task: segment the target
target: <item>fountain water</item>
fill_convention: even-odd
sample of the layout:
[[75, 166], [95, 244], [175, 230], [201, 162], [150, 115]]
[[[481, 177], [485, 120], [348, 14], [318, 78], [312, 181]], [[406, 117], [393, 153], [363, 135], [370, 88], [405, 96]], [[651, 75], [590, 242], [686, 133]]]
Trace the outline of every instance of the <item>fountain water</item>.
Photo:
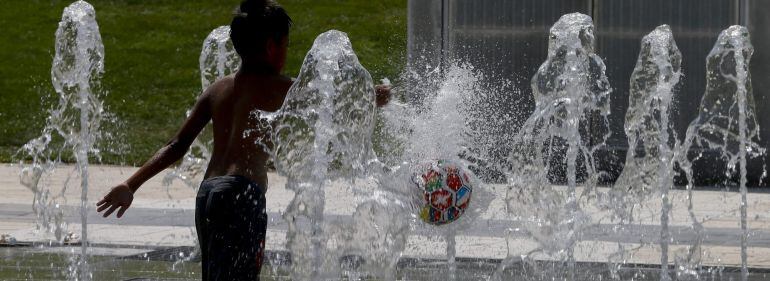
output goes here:
[[682, 56], [677, 47], [669, 26], [663, 24], [642, 39], [641, 50], [636, 66], [632, 75], [628, 110], [626, 114], [625, 131], [629, 141], [628, 152], [624, 169], [603, 205], [614, 212], [621, 224], [631, 223], [634, 219], [633, 211], [653, 195], [658, 195], [662, 199], [660, 244], [661, 248], [661, 280], [670, 280], [668, 272], [668, 246], [670, 239], [668, 224], [671, 205], [668, 192], [673, 183], [672, 171], [674, 159], [673, 146], [676, 141], [676, 135], [670, 117], [673, 107], [674, 94], [681, 77], [681, 66]]
[[[454, 163], [467, 170], [469, 163], [465, 162], [465, 157], [475, 157], [475, 153], [470, 151], [469, 147], [479, 140], [480, 136], [475, 136], [471, 127], [472, 122], [483, 117], [478, 103], [487, 98], [489, 93], [480, 85], [480, 77], [470, 65], [452, 64], [440, 75], [431, 75], [423, 78], [431, 81], [422, 83], [438, 85], [434, 89], [426, 90], [421, 105], [413, 106], [393, 102], [383, 109], [383, 135], [391, 136], [396, 146], [404, 148], [398, 153], [393, 153], [387, 157], [398, 159], [399, 165], [392, 171], [383, 175], [385, 177], [394, 177], [398, 180], [381, 185], [382, 189], [390, 190], [394, 194], [406, 194], [401, 198], [414, 202], [414, 206], [407, 211], [412, 213], [402, 217], [418, 217], [419, 207], [422, 207], [423, 194], [416, 187], [412, 178], [425, 172], [425, 167], [438, 160]], [[433, 236], [442, 237], [446, 243], [447, 262], [446, 280], [453, 280], [457, 279], [456, 268], [456, 234], [471, 227], [475, 221], [479, 220], [493, 198], [486, 186], [469, 173], [469, 178], [473, 187], [472, 199], [462, 216], [455, 221], [439, 226], [430, 225], [421, 220], [413, 220], [412, 230], [429, 233]]]
[[[595, 54], [592, 18], [578, 13], [563, 16], [551, 29], [548, 57], [531, 81], [537, 108], [513, 139], [511, 155], [503, 166], [508, 170], [505, 203], [510, 218], [521, 220], [521, 229], [509, 229], [508, 243], [521, 230], [537, 243], [536, 251], [567, 266], [538, 276], [521, 276], [527, 279], [577, 279], [575, 249], [586, 228], [594, 225], [584, 203], [597, 194], [597, 204], [613, 212], [619, 229], [635, 220], [634, 208], [655, 195], [661, 195], [660, 280], [669, 280], [669, 245], [673, 240], [669, 226], [673, 166], [678, 162], [688, 178], [690, 216], [698, 237], [687, 255], [676, 257], [678, 278], [700, 278], [702, 226], [693, 209], [693, 163], [703, 157], [688, 158], [687, 152], [697, 149], [715, 153], [728, 162], [729, 173], [738, 172], [740, 192], [742, 280], [748, 278], [746, 160], [763, 152], [756, 142], [758, 131], [748, 66], [753, 51], [746, 28], [735, 26], [723, 31], [708, 59], [708, 83], [698, 118], [689, 126], [684, 143], [678, 144], [669, 117], [680, 76], [681, 57], [668, 26], [661, 26], [645, 37], [631, 81], [630, 106], [626, 116], [626, 134], [630, 137], [625, 169], [615, 186], [606, 195], [595, 192], [599, 174], [594, 167], [594, 153], [603, 143], [601, 137], [589, 140], [588, 132], [606, 124], [610, 89], [602, 60]], [[416, 170], [427, 161], [448, 160], [468, 165], [464, 158], [484, 158], [471, 148], [481, 142], [473, 127], [486, 112], [479, 102], [488, 97], [480, 84], [481, 76], [470, 66], [454, 63], [429, 75], [431, 89], [420, 89], [424, 95], [421, 105], [405, 105], [394, 101], [382, 111], [385, 133], [397, 148], [377, 160], [372, 149], [375, 109], [371, 76], [360, 64], [345, 33], [330, 31], [319, 36], [305, 59], [297, 82], [291, 89], [280, 112], [274, 113], [255, 111], [252, 116], [263, 121], [255, 124], [273, 132], [273, 158], [278, 172], [288, 178], [287, 188], [296, 194], [283, 216], [288, 225], [287, 246], [292, 256], [292, 278], [299, 280], [337, 278], [342, 274], [353, 280], [372, 273], [390, 281], [396, 279], [396, 269], [410, 235], [440, 236], [446, 241], [447, 268], [444, 279], [459, 280], [456, 262], [456, 235], [479, 224], [491, 200], [491, 187], [475, 182], [472, 206], [459, 220], [444, 226], [429, 226], [418, 219], [416, 191], [409, 183]], [[31, 140], [22, 150], [33, 162], [23, 165], [22, 182], [35, 192], [34, 206], [41, 228], [54, 235], [57, 243], [69, 242], [62, 208], [64, 191], [47, 186], [45, 179], [70, 149], [76, 161], [82, 192], [80, 213], [82, 226], [80, 255], [74, 255], [68, 278], [80, 280], [91, 280], [87, 256], [87, 199], [89, 155], [98, 155], [99, 126], [106, 116], [99, 100], [98, 80], [103, 71], [103, 51], [93, 8], [81, 0], [66, 8], [58, 30], [52, 78], [61, 103], [52, 110], [41, 137]], [[239, 63], [229, 39], [227, 27], [216, 28], [206, 39], [200, 59], [203, 89], [217, 79], [234, 72]], [[208, 144], [196, 140], [195, 151], [188, 154], [180, 167], [165, 177], [167, 183], [179, 178], [195, 189], [194, 178], [206, 168]], [[338, 221], [325, 216], [328, 187], [342, 185], [357, 198], [351, 220]], [[491, 278], [500, 280], [506, 267], [516, 261], [529, 261], [530, 255], [514, 257], [509, 244], [508, 255]], [[566, 189], [553, 186], [554, 174], [566, 174]]]
[[202, 88], [205, 89], [210, 85], [216, 81], [235, 72], [240, 65], [241, 61], [230, 39], [230, 26], [220, 26], [211, 32], [204, 41], [201, 54], [199, 60], [199, 68], [200, 66]]
[[332, 234], [325, 231], [331, 224], [324, 221], [325, 186], [332, 180], [352, 181], [363, 174], [373, 157], [371, 137], [374, 128], [375, 112], [374, 89], [371, 76], [360, 64], [346, 35], [338, 31], [329, 31], [318, 36], [304, 61], [296, 83], [292, 86], [278, 115], [274, 129], [275, 163], [277, 171], [287, 177], [287, 188], [295, 192], [295, 196], [284, 214], [284, 218], [289, 224], [287, 235], [287, 245], [292, 255], [292, 277], [297, 280], [315, 280], [334, 276], [339, 247], [328, 246], [342, 240], [330, 240]]
[[[604, 73], [605, 67], [593, 48], [593, 25], [589, 16], [571, 13], [561, 18], [551, 30], [548, 59], [539, 69], [532, 82], [536, 103], [535, 111], [514, 138], [513, 151], [509, 158], [508, 192], [505, 201], [509, 213], [521, 221], [523, 232], [538, 243], [538, 248], [528, 254], [540, 252], [567, 265], [538, 276], [521, 276], [531, 278], [577, 280], [575, 249], [585, 228], [596, 226], [582, 204], [598, 196], [596, 203], [612, 211], [621, 228], [635, 219], [634, 208], [658, 193], [661, 197], [659, 244], [661, 248], [659, 279], [670, 280], [668, 246], [673, 240], [668, 223], [672, 207], [669, 191], [673, 184], [672, 168], [678, 161], [687, 171], [691, 162], [686, 162], [682, 152], [707, 139], [688, 137], [683, 146], [677, 143], [670, 117], [674, 95], [681, 76], [681, 56], [668, 26], [660, 26], [642, 40], [642, 50], [631, 80], [630, 109], [626, 116], [626, 130], [630, 144], [626, 167], [617, 184], [607, 194], [600, 194], [596, 188], [600, 173], [594, 169], [594, 154], [603, 144], [602, 136], [590, 141], [586, 131], [605, 125], [609, 107], [610, 86]], [[475, 156], [467, 149], [474, 137], [468, 124], [473, 124], [476, 99], [480, 99], [477, 74], [470, 67], [454, 65], [430, 77], [440, 76], [436, 95], [422, 88], [427, 94], [418, 106], [406, 105], [394, 102], [383, 110], [385, 136], [390, 136], [397, 149], [388, 157], [396, 166], [384, 167], [368, 152], [369, 138], [364, 138], [349, 155], [368, 156], [351, 160], [336, 151], [349, 148], [346, 137], [334, 137], [345, 128], [335, 127], [335, 102], [343, 102], [343, 98], [326, 100], [327, 93], [335, 91], [340, 80], [327, 81], [344, 73], [345, 66], [337, 71], [315, 62], [320, 56], [317, 41], [303, 68], [303, 76], [313, 70], [311, 78], [300, 79], [279, 116], [275, 139], [277, 168], [291, 179], [287, 185], [297, 193], [285, 216], [290, 223], [288, 244], [294, 259], [294, 278], [301, 279], [336, 277], [337, 258], [348, 249], [367, 260], [393, 267], [405, 245], [406, 237], [421, 231], [445, 238], [448, 268], [445, 279], [457, 279], [455, 260], [455, 235], [480, 217], [471, 215], [444, 228], [433, 228], [416, 219], [415, 207], [407, 204], [413, 196], [407, 187], [408, 179], [422, 162], [434, 159], [462, 160], [462, 156]], [[375, 192], [355, 190], [370, 200], [357, 207], [352, 227], [324, 220], [324, 185], [329, 182], [326, 178], [361, 178], [365, 175], [375, 178], [379, 185]], [[513, 257], [509, 247], [509, 255], [491, 278], [502, 279], [505, 267], [516, 261], [528, 261], [531, 256]], [[563, 165], [567, 184], [566, 189], [552, 186], [553, 174]], [[753, 132], [743, 134], [749, 140], [756, 136], [756, 120], [727, 128], [750, 128]], [[746, 83], [748, 73], [738, 73], [726, 78], [721, 74], [723, 82]], [[677, 256], [678, 277], [687, 278], [691, 268]], [[474, 203], [480, 214], [488, 200], [479, 198], [474, 189]], [[750, 104], [750, 84], [738, 98]], [[746, 141], [749, 155], [759, 150], [758, 145]], [[753, 117], [753, 108], [741, 110], [737, 105], [731, 108]], [[410, 228], [395, 218], [410, 218]], [[716, 108], [701, 114], [718, 115]], [[745, 263], [745, 230], [744, 226], [743, 254]], [[354, 102], [356, 95], [350, 95], [347, 102]], [[735, 86], [732, 93], [740, 92], [742, 88]], [[584, 188], [581, 192], [577, 185], [581, 180]], [[696, 241], [693, 253], [701, 249]], [[695, 228], [701, 227], [693, 216]], [[392, 280], [391, 270], [385, 279]], [[736, 155], [736, 165], [742, 164]]]
[[[201, 84], [203, 92], [213, 83], [218, 80], [236, 72], [240, 64], [240, 58], [237, 54], [229, 37], [230, 31], [230, 26], [220, 26], [212, 31], [204, 40], [199, 61], [199, 67], [201, 75]], [[184, 155], [181, 164], [164, 176], [164, 185], [168, 186], [172, 183], [174, 179], [180, 179], [192, 189], [197, 189], [198, 186], [197, 177], [204, 174], [211, 156], [210, 152], [211, 142], [202, 140], [200, 137], [193, 142], [190, 150]], [[189, 109], [186, 113], [188, 117], [190, 113]]]
[[[592, 117], [606, 118], [609, 113], [609, 99], [610, 87], [606, 76], [604, 63], [594, 52], [594, 41], [593, 24], [590, 17], [579, 13], [563, 15], [550, 31], [548, 57], [531, 80], [536, 103], [535, 110], [517, 134], [510, 157], [509, 188], [506, 200], [509, 213], [522, 220], [525, 230], [539, 243], [541, 250], [547, 254], [561, 256], [567, 264], [567, 274], [570, 280], [575, 280], [575, 265], [574, 250], [575, 244], [580, 238], [580, 232], [587, 219], [579, 204], [577, 191], [579, 158], [586, 170], [584, 195], [597, 185], [598, 175], [593, 167], [593, 154], [598, 145], [588, 142], [584, 133], [587, 126], [592, 126]], [[566, 165], [567, 188], [566, 196], [550, 184], [549, 173], [556, 161]], [[566, 149], [566, 155], [558, 155], [561, 148]], [[515, 258], [509, 256], [503, 266]]]
[[35, 192], [35, 210], [45, 229], [54, 232], [57, 242], [64, 242], [63, 231], [67, 228], [62, 219], [61, 202], [56, 198], [62, 198], [66, 185], [57, 194], [49, 187], [41, 184], [40, 179], [53, 170], [63, 154], [72, 153], [77, 163], [76, 168], [80, 182], [81, 192], [80, 216], [81, 214], [80, 254], [73, 257], [68, 273], [68, 278], [72, 280], [91, 280], [91, 275], [88, 262], [88, 232], [87, 215], [89, 211], [87, 194], [88, 188], [88, 167], [90, 155], [99, 156], [99, 151], [95, 145], [102, 136], [99, 131], [103, 118], [108, 117], [104, 112], [102, 102], [98, 99], [99, 81], [104, 70], [104, 49], [95, 16], [94, 8], [85, 1], [76, 1], [65, 9], [56, 32], [55, 55], [51, 72], [53, 86], [59, 96], [59, 105], [50, 111], [42, 136], [29, 142], [24, 148], [33, 161], [30, 165], [22, 164], [22, 182]]
[[[689, 125], [684, 142], [677, 154], [678, 161], [687, 176], [688, 204], [692, 222], [699, 236], [695, 244], [691, 246], [688, 255], [678, 258], [678, 275], [689, 276], [698, 279], [700, 264], [702, 232], [703, 227], [693, 211], [693, 163], [708, 154], [725, 161], [728, 168], [725, 172], [727, 186], [736, 186], [730, 179], [733, 173], [739, 172], [738, 184], [741, 195], [740, 213], [741, 217], [741, 280], [748, 280], [747, 247], [748, 232], [747, 219], [747, 210], [746, 163], [748, 157], [757, 157], [764, 152], [761, 146], [755, 141], [759, 135], [759, 128], [756, 118], [749, 69], [749, 62], [754, 51], [747, 28], [740, 26], [731, 26], [720, 34], [715, 45], [707, 57], [707, 81], [706, 90], [700, 105], [698, 117]], [[688, 158], [688, 153], [696, 149], [701, 151], [695, 158]]]

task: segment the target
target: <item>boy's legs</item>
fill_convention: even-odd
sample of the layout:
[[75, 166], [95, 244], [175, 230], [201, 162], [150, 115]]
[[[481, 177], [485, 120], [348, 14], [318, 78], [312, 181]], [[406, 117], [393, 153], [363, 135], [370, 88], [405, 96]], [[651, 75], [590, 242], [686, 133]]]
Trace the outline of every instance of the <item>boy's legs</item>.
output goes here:
[[244, 177], [234, 176], [225, 176], [208, 179], [202, 183], [196, 202], [196, 224], [202, 252], [202, 268], [203, 280], [258, 280], [263, 258], [267, 217], [265, 211], [265, 198], [261, 188]]

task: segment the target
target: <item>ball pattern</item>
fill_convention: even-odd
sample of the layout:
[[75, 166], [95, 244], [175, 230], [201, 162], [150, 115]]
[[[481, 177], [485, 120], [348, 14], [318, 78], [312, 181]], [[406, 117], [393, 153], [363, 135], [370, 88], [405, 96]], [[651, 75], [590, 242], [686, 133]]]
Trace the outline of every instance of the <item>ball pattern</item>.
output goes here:
[[470, 202], [473, 188], [467, 171], [455, 162], [441, 160], [421, 166], [417, 173], [413, 176], [412, 181], [414, 185], [422, 194], [423, 199], [420, 205], [420, 215], [421, 219], [430, 224], [439, 225], [450, 223], [461, 217], [468, 207]]

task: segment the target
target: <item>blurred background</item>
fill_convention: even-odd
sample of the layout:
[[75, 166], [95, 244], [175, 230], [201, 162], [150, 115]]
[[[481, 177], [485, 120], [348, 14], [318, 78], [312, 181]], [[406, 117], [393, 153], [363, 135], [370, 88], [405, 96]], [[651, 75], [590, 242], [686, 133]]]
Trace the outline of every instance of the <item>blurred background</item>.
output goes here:
[[[101, 83], [107, 94], [103, 99], [108, 111], [115, 114], [120, 121], [121, 143], [127, 145], [121, 153], [103, 153], [104, 164], [140, 165], [172, 137], [183, 120], [186, 110], [192, 106], [201, 90], [198, 60], [204, 39], [214, 28], [229, 24], [239, 0], [92, 0], [105, 48], [105, 73]], [[0, 15], [0, 115], [0, 162], [15, 162], [14, 153], [29, 140], [39, 135], [56, 95], [51, 85], [50, 70], [54, 54], [54, 35], [63, 9], [73, 1], [29, 0], [4, 0]], [[371, 73], [375, 82], [386, 77], [393, 79], [403, 70], [406, 60], [406, 30], [407, 0], [280, 0], [278, 4], [282, 4], [294, 21], [294, 26], [290, 32], [289, 53], [285, 70], [286, 76], [296, 76], [306, 53], [310, 48], [316, 36], [325, 31], [335, 29], [348, 33], [360, 61]]]

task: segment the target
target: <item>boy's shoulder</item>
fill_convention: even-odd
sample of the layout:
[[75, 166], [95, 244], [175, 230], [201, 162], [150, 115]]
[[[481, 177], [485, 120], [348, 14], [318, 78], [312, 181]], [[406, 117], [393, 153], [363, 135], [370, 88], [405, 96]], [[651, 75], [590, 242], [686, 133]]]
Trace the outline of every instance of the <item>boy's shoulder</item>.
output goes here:
[[222, 98], [237, 96], [247, 93], [251, 94], [255, 92], [268, 93], [268, 95], [259, 95], [263, 97], [271, 97], [279, 94], [281, 101], [285, 95], [294, 83], [295, 79], [284, 75], [265, 76], [247, 75], [240, 76], [237, 80], [235, 74], [224, 77], [214, 82], [205, 90], [204, 95], [208, 98], [213, 98], [218, 100]]
[[223, 89], [232, 88], [235, 82], [235, 74], [232, 74], [225, 76], [217, 80], [208, 87], [215, 91], [215, 92], [223, 90]]
[[226, 76], [215, 81], [206, 88], [201, 96], [201, 97], [205, 98], [209, 98], [222, 95], [227, 93], [228, 91], [232, 91], [235, 79], [234, 78], [234, 74]]

